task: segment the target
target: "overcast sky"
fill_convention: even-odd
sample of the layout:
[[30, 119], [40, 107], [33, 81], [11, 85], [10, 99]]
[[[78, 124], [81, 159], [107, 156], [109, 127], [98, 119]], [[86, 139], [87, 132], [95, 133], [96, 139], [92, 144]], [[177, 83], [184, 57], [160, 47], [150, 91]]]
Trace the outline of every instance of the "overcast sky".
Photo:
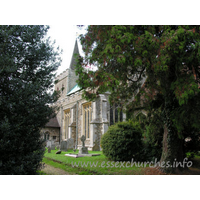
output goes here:
[[[84, 28], [80, 29], [75, 25], [62, 25], [62, 27], [59, 23], [59, 25], [50, 25], [50, 28], [48, 32], [48, 36], [50, 36], [52, 41], [55, 41], [56, 42], [55, 47], [59, 46], [62, 50], [63, 48], [63, 52], [61, 56], [62, 57], [62, 61], [61, 65], [58, 69], [57, 71], [57, 75], [61, 73], [69, 67], [71, 60], [75, 43], [76, 38], [78, 38], [78, 34], [82, 34], [85, 33], [85, 29]], [[83, 55], [81, 45], [79, 41], [78, 39], [78, 41], [79, 51], [81, 55]]]

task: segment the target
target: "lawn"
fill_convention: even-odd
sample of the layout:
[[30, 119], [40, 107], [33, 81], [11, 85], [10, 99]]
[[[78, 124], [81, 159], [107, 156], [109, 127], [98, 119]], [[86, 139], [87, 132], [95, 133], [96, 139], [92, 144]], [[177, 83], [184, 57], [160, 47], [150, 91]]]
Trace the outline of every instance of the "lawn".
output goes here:
[[[132, 165], [131, 167], [131, 161], [129, 162], [118, 162], [110, 161], [103, 155], [101, 151], [89, 151], [89, 154], [100, 154], [100, 156], [84, 157], [79, 157], [77, 158], [65, 156], [65, 154], [71, 153], [75, 153], [71, 150], [69, 150], [66, 152], [62, 151], [61, 154], [55, 154], [57, 150], [51, 150], [51, 153], [48, 153], [46, 150], [43, 161], [45, 163], [64, 170], [70, 173], [83, 174], [111, 175], [115, 175], [120, 174], [124, 175], [135, 174], [141, 174], [141, 171], [143, 167], [136, 167], [133, 160]], [[78, 151], [74, 152], [78, 154]]]
[[[61, 169], [65, 171], [69, 174], [90, 175], [142, 175], [155, 174], [153, 175], [160, 174], [165, 174], [158, 170], [157, 168], [153, 167], [149, 167], [149, 165], [141, 162], [141, 163], [136, 162], [132, 161], [126, 162], [118, 162], [110, 161], [103, 155], [101, 151], [89, 151], [89, 154], [100, 154], [100, 156], [84, 157], [79, 157], [77, 158], [65, 156], [65, 154], [74, 153], [72, 150], [68, 150], [67, 152], [62, 151], [61, 154], [55, 154], [57, 150], [51, 150], [51, 154], [46, 151], [44, 156], [43, 161], [45, 164], [53, 166], [53, 167]], [[180, 174], [200, 174], [200, 156], [195, 156], [193, 160], [193, 166], [187, 170], [182, 171]], [[77, 151], [75, 153], [76, 154], [79, 152]], [[139, 166], [137, 165], [140, 164]]]

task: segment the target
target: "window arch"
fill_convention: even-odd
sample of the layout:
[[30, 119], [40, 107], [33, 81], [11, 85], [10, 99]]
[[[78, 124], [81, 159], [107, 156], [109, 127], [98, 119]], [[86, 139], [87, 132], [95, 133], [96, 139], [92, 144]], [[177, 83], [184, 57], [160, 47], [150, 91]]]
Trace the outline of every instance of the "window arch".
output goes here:
[[90, 123], [92, 119], [91, 112], [92, 111], [91, 102], [83, 104], [83, 114], [82, 112], [83, 116], [83, 134], [84, 134], [86, 138], [90, 138]]
[[110, 125], [112, 125], [120, 121], [123, 121], [123, 113], [121, 109], [118, 108], [120, 107], [116, 104], [112, 104], [114, 105], [110, 106]]
[[44, 139], [45, 141], [49, 140], [50, 134], [47, 130], [44, 134]]

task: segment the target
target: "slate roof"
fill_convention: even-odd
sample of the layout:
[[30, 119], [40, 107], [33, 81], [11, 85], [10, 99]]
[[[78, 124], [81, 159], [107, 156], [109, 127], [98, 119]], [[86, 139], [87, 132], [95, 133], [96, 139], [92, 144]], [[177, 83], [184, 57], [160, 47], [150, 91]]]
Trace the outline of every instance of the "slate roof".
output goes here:
[[46, 123], [45, 127], [56, 127], [60, 128], [57, 118], [55, 117], [56, 118], [51, 118], [47, 124]]

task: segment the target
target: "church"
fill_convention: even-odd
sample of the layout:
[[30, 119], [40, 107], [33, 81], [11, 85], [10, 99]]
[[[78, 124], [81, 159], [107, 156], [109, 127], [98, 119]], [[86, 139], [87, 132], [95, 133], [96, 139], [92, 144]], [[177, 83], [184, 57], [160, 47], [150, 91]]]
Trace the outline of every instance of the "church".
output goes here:
[[70, 66], [66, 70], [56, 77], [55, 90], [59, 90], [61, 93], [60, 97], [56, 103], [56, 106], [60, 107], [60, 108], [55, 118], [50, 120], [42, 130], [44, 139], [52, 141], [60, 145], [63, 140], [68, 142], [67, 149], [78, 149], [82, 147], [82, 143], [80, 139], [83, 134], [86, 138], [85, 142], [85, 146], [90, 150], [96, 151], [101, 150], [100, 143], [101, 136], [107, 131], [109, 126], [119, 121], [124, 121], [126, 117], [126, 114], [118, 111], [117, 105], [111, 106], [109, 102], [109, 92], [104, 93], [99, 95], [97, 99], [89, 102], [82, 98], [82, 93], [81, 88], [77, 85], [76, 81], [78, 78], [75, 73], [76, 60], [75, 55], [79, 53], [78, 45], [76, 40]]

